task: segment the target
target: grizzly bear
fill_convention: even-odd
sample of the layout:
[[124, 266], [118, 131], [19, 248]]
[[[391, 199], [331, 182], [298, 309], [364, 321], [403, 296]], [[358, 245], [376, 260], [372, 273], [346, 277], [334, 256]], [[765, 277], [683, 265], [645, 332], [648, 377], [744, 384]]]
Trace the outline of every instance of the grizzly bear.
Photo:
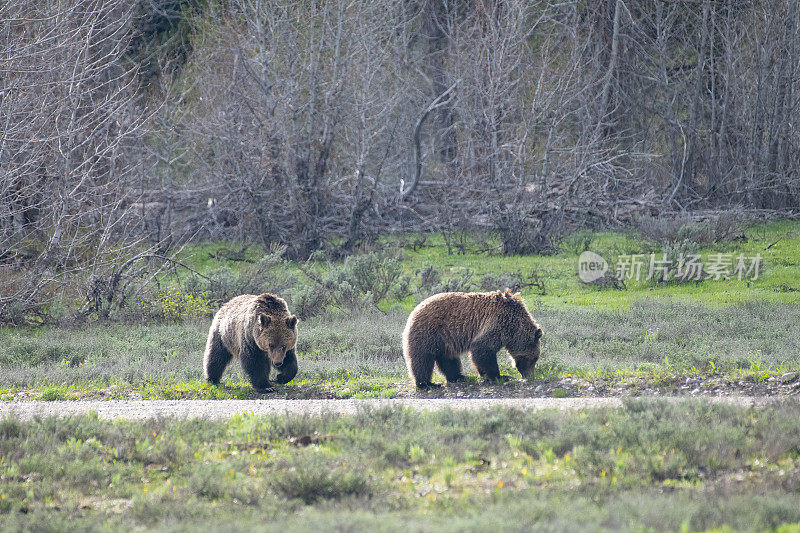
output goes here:
[[217, 386], [225, 369], [233, 357], [238, 357], [253, 387], [260, 393], [274, 392], [269, 380], [271, 364], [279, 371], [274, 380], [283, 385], [293, 379], [298, 369], [296, 356], [297, 326], [298, 318], [290, 313], [284, 300], [274, 295], [266, 293], [259, 295], [243, 295], [235, 297], [222, 306], [215, 316], [210, 328], [204, 356], [204, 371], [206, 380]]
[[435, 385], [430, 382], [435, 364], [449, 383], [465, 380], [461, 367], [460, 354], [470, 351], [472, 363], [479, 375], [486, 379], [500, 379], [497, 358], [498, 351], [504, 346], [513, 360], [516, 369], [525, 377], [532, 377], [535, 365], [540, 355], [540, 340], [543, 333], [525, 306], [519, 294], [514, 294], [507, 290], [485, 293], [443, 293], [432, 296], [420, 303], [409, 316], [403, 335], [403, 350], [409, 374], [418, 388], [425, 388]]

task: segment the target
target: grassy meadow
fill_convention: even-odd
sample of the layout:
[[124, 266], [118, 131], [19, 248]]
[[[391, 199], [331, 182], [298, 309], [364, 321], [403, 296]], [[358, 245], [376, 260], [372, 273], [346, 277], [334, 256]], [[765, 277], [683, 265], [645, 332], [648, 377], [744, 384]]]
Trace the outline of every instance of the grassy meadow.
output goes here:
[[[688, 397], [678, 403], [631, 398], [619, 409], [523, 412], [509, 409], [423, 412], [391, 407], [344, 416], [257, 416], [245, 413], [223, 421], [160, 419], [144, 421], [102, 421], [96, 416], [20, 420], [12, 416], [0, 421], [0, 531], [260, 529], [303, 532], [312, 529], [396, 531], [800, 531], [800, 405], [789, 398], [765, 408], [733, 407]], [[394, 255], [388, 260], [369, 249], [352, 262], [262, 260], [263, 251], [252, 246], [234, 259], [224, 257], [229, 244], [215, 243], [184, 248], [180, 261], [219, 283], [215, 292], [189, 276], [165, 276], [148, 300], [134, 300], [121, 318], [0, 330], [0, 400], [231, 398], [257, 398], [237, 364], [232, 365], [219, 388], [202, 382], [201, 358], [211, 314], [227, 291], [274, 291], [287, 295], [292, 309], [304, 312], [298, 345], [300, 374], [270, 397], [291, 398], [386, 398], [424, 394], [457, 397], [616, 395], [630, 383], [627, 396], [682, 393], [711, 381], [707, 394], [718, 394], [717, 382], [726, 381], [753, 395], [765, 390], [746, 386], [774, 384], [800, 371], [800, 222], [776, 222], [748, 227], [743, 238], [705, 245], [699, 253], [762, 254], [763, 266], [758, 280], [710, 280], [694, 283], [631, 281], [616, 289], [583, 285], [577, 278], [577, 257], [587, 249], [602, 254], [612, 265], [621, 255], [661, 253], [661, 246], [632, 232], [580, 232], [563, 240], [554, 254], [508, 257], [497, 254], [491, 241], [463, 238], [457, 253], [449, 253], [443, 236], [388, 238], [372, 245]], [[501, 371], [514, 379], [502, 384], [484, 383], [470, 373], [467, 383], [430, 393], [415, 392], [406, 375], [399, 339], [408, 313], [419, 300], [441, 290], [488, 290], [517, 284], [545, 334], [535, 380], [522, 381], [501, 354]], [[778, 394], [796, 391], [796, 374]], [[573, 379], [585, 384], [579, 389], [566, 387]]]
[[[633, 303], [628, 310], [535, 307], [534, 313], [547, 333], [543, 339], [543, 354], [533, 383], [512, 382], [488, 387], [512, 393], [514, 388], [571, 377], [612, 381], [633, 377], [661, 381], [688, 376], [718, 375], [762, 381], [785, 372], [799, 371], [800, 336], [793, 334], [800, 319], [800, 306], [760, 301], [722, 306], [683, 302], [645, 300]], [[137, 398], [256, 398], [238, 364], [231, 364], [219, 388], [203, 383], [201, 362], [208, 322], [202, 319], [172, 324], [120, 325], [74, 329], [44, 329], [35, 332], [9, 331], [0, 350], [0, 399]], [[332, 319], [316, 317], [302, 323], [298, 347], [301, 369], [295, 380], [277, 389], [277, 397], [393, 397], [415, 393], [408, 380], [399, 340], [406, 317], [402, 311], [340, 315]], [[500, 355], [502, 373], [519, 378], [506, 357]], [[481, 386], [470, 369], [467, 391]]]
[[[488, 290], [521, 284], [524, 300], [545, 330], [542, 354], [533, 385], [514, 380], [495, 391], [522, 394], [532, 393], [535, 383], [550, 383], [568, 376], [611, 383], [631, 377], [664, 383], [691, 377], [715, 376], [758, 381], [800, 370], [800, 304], [800, 222], [785, 221], [752, 225], [738, 238], [699, 249], [703, 258], [713, 253], [762, 255], [762, 267], [757, 280], [712, 280], [684, 283], [629, 280], [624, 288], [599, 288], [581, 283], [577, 276], [577, 256], [586, 249], [600, 253], [612, 263], [622, 254], [662, 253], [657, 245], [632, 232], [580, 232], [564, 239], [556, 254], [506, 257], [493, 252], [491, 241], [468, 240], [450, 255], [441, 236], [384, 239], [375, 246], [395, 252], [395, 283], [406, 288], [395, 297], [394, 286], [380, 299], [354, 292], [349, 301], [353, 307], [320, 307], [307, 297], [318, 290], [306, 275], [313, 266], [318, 277], [331, 273], [328, 291], [348, 291], [353, 281], [341, 280], [341, 263], [322, 262], [299, 264], [286, 261], [274, 265], [262, 276], [240, 280], [264, 252], [251, 246], [238, 261], [221, 258], [224, 242], [185, 248], [180, 259], [198, 272], [233, 277], [229, 290], [274, 291], [287, 295], [292, 308], [319, 309], [301, 322], [298, 346], [301, 373], [289, 384], [278, 389], [278, 397], [391, 397], [413, 394], [403, 362], [400, 338], [407, 314], [420, 299], [441, 290]], [[166, 310], [161, 318], [0, 330], [0, 399], [139, 398], [247, 398], [255, 395], [237, 364], [232, 364], [218, 389], [202, 382], [202, 352], [215, 303], [196, 294], [174, 303], [182, 290], [173, 277], [165, 276], [161, 285], [174, 287], [155, 303]], [[480, 382], [473, 374], [466, 386], [473, 395], [481, 395]], [[507, 376], [520, 377], [501, 354], [501, 368]], [[286, 275], [300, 281], [291, 286]], [[284, 292], [271, 287], [291, 287]]]
[[800, 460], [797, 444], [800, 434], [800, 407], [794, 402], [756, 410], [692, 401], [675, 404], [638, 400], [617, 409], [526, 412], [504, 409], [475, 412], [448, 411], [426, 412], [385, 408], [347, 416], [300, 417], [239, 415], [225, 421], [172, 420], [104, 421], [92, 416], [0, 421], [0, 529], [48, 531], [210, 530], [251, 530], [306, 531], [322, 527], [338, 531], [522, 531], [797, 531], [800, 526]]

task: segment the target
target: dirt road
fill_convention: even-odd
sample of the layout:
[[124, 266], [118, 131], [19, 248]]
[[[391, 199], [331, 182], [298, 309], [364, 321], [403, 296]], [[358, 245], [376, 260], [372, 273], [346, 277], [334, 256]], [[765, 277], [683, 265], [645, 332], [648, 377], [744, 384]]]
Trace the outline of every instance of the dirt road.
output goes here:
[[[238, 413], [273, 414], [351, 414], [363, 409], [387, 406], [402, 406], [420, 410], [453, 409], [484, 409], [501, 406], [529, 410], [553, 408], [568, 410], [598, 407], [617, 407], [622, 405], [623, 398], [509, 398], [505, 399], [366, 399], [332, 400], [159, 400], [103, 401], [25, 401], [0, 403], [0, 418], [13, 414], [23, 419], [29, 419], [35, 416], [71, 416], [96, 411], [101, 418], [112, 419], [120, 418], [141, 419], [161, 417], [203, 418], [212, 419], [228, 418]], [[776, 398], [739, 396], [707, 397], [707, 401], [746, 406], [762, 406], [782, 400]], [[665, 398], [669, 401], [681, 401], [687, 398]], [[799, 401], [796, 399], [785, 399], [782, 401]]]

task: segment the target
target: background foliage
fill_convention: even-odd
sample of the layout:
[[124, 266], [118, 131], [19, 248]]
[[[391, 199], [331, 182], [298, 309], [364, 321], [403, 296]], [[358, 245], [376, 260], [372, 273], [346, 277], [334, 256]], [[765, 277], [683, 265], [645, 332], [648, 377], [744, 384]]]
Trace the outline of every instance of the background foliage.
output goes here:
[[12, 323], [18, 314], [41, 315], [49, 303], [66, 297], [84, 301], [80, 314], [107, 313], [131, 279], [176, 266], [170, 261], [182, 244], [212, 237], [284, 248], [287, 258], [304, 260], [321, 249], [333, 260], [352, 253], [384, 233], [409, 231], [440, 232], [458, 250], [460, 235], [480, 231], [498, 235], [504, 254], [553, 252], [566, 228], [627, 224], [639, 218], [728, 207], [756, 214], [796, 214], [799, 197], [800, 8], [793, 0], [651, 2], [642, 0], [453, 2], [439, 0], [294, 2], [283, 0], [76, 0], [3, 3], [0, 14], [0, 156], [0, 319]]

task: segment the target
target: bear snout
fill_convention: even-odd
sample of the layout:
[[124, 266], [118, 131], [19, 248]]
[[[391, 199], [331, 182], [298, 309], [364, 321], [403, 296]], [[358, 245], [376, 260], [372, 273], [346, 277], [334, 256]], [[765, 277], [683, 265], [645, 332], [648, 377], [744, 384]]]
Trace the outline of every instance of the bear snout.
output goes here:
[[284, 362], [286, 354], [285, 350], [279, 349], [274, 350], [270, 350], [268, 353], [268, 357], [273, 366], [279, 368]]
[[514, 357], [514, 366], [520, 373], [524, 378], [529, 379], [534, 378], [535, 368], [538, 358], [532, 358], [521, 356], [523, 357]]

